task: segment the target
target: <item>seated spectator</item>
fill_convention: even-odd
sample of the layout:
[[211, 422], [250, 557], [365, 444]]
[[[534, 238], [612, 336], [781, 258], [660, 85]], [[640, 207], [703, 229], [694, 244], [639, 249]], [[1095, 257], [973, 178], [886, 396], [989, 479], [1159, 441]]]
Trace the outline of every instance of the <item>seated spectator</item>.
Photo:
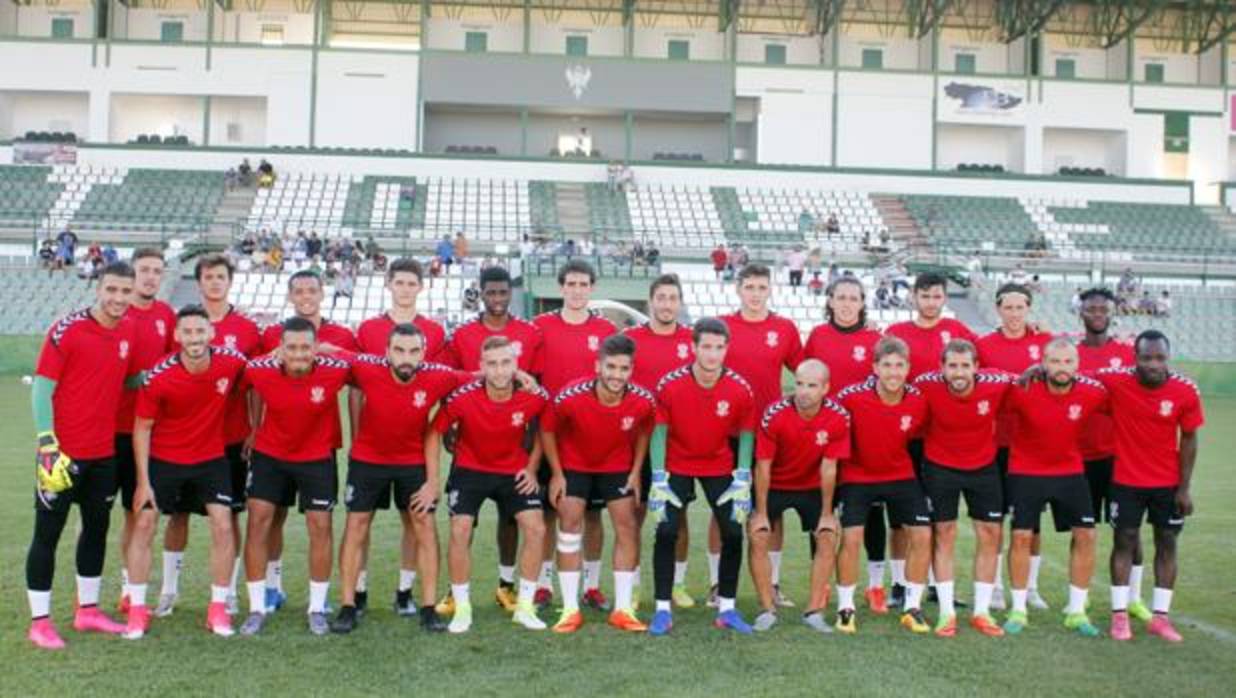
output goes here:
[[335, 280], [334, 292], [332, 296], [332, 309], [336, 306], [338, 299], [342, 297], [352, 300], [355, 283], [354, 276], [355, 272], [351, 264], [343, 264]]
[[88, 288], [94, 276], [94, 264], [91, 259], [87, 257], [83, 257], [76, 265], [78, 279], [86, 280]]
[[1137, 303], [1136, 310], [1137, 314], [1151, 315], [1155, 315], [1158, 306], [1156, 301], [1150, 296], [1150, 292], [1147, 290], [1142, 292], [1142, 295]]
[[453, 260], [454, 254], [454, 246], [450, 236], [446, 234], [437, 244], [435, 250], [435, 257], [440, 263], [440, 264], [448, 269]]
[[235, 167], [230, 167], [225, 173], [225, 186], [227, 191], [231, 191], [239, 186], [239, 175]]
[[895, 295], [890, 287], [887, 283], [881, 282], [875, 293], [876, 308], [881, 310], [894, 308], [896, 304]]
[[720, 280], [726, 270], [728, 262], [728, 254], [723, 244], [719, 242], [717, 246], [711, 253], [710, 256], [716, 279]]
[[1170, 316], [1172, 308], [1172, 300], [1168, 290], [1163, 290], [1155, 305], [1154, 315], [1162, 317]]
[[1117, 293], [1118, 297], [1124, 298], [1127, 302], [1136, 297], [1140, 285], [1139, 281], [1131, 268], [1126, 268], [1122, 274], [1117, 286]]
[[97, 242], [89, 244], [87, 251], [87, 259], [92, 261], [96, 259], [102, 260], [102, 250], [100, 246]]
[[456, 261], [462, 264], [463, 260], [467, 258], [470, 254], [470, 249], [469, 242], [463, 231], [458, 231], [453, 242], [453, 256]]
[[119, 255], [114, 246], [109, 243], [102, 248], [102, 258], [105, 265], [119, 261]]
[[823, 295], [825, 288], [825, 284], [821, 277], [821, 274], [818, 270], [812, 273], [811, 279], [806, 286], [812, 295], [819, 296]]
[[373, 235], [369, 235], [366, 243], [365, 256], [371, 260], [376, 261], [378, 257], [382, 256], [382, 250]]
[[441, 257], [436, 255], [430, 260], [429, 267], [429, 273], [431, 280], [441, 276], [443, 272], [444, 265]]
[[796, 288], [802, 285], [803, 275], [807, 257], [806, 253], [801, 246], [795, 246], [786, 254], [785, 263], [788, 271], [789, 283], [791, 287]]
[[248, 159], [249, 158], [244, 158], [237, 169], [239, 185], [243, 187], [250, 187], [253, 183], [253, 169]]
[[1019, 263], [1009, 272], [1009, 282], [1021, 285], [1025, 285], [1027, 281], [1027, 274], [1022, 265]]
[[655, 242], [650, 242], [649, 246], [646, 248], [645, 259], [645, 263], [649, 266], [654, 266], [659, 263], [660, 250], [656, 247]]
[[834, 214], [830, 214], [826, 222], [825, 228], [827, 233], [835, 234], [840, 232], [840, 225], [835, 213]]
[[43, 269], [52, 270], [55, 266], [55, 244], [53, 240], [49, 239], [45, 239], [41, 244], [38, 254], [40, 265]]
[[534, 256], [537, 248], [536, 244], [528, 234], [524, 234], [521, 242], [519, 246], [519, 256], [525, 259], [529, 259]]
[[1039, 275], [1034, 273], [1027, 285], [1028, 287], [1036, 296], [1044, 293], [1044, 288]]
[[462, 308], [464, 312], [472, 313], [479, 312], [480, 291], [478, 286], [477, 281], [473, 280], [468, 287], [463, 290], [463, 297]]

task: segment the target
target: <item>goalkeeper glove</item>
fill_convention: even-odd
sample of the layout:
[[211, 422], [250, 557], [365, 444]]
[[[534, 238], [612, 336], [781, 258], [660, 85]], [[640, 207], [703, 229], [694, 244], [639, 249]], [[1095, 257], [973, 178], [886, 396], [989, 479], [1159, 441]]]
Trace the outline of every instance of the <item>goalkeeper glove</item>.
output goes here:
[[73, 486], [73, 478], [77, 473], [76, 466], [67, 455], [61, 452], [55, 435], [51, 432], [43, 432], [38, 435], [38, 446], [36, 454], [36, 476], [39, 489], [46, 492], [57, 493], [65, 491]]
[[732, 512], [731, 517], [733, 521], [739, 524], [744, 524], [752, 510], [751, 490], [752, 492], [751, 473], [750, 469], [733, 470], [731, 483], [718, 499], [716, 504], [721, 505], [732, 501]]
[[652, 473], [648, 502], [648, 508], [655, 524], [659, 524], [666, 519], [666, 504], [668, 503], [681, 509], [682, 502], [669, 486], [668, 473], [662, 469]]

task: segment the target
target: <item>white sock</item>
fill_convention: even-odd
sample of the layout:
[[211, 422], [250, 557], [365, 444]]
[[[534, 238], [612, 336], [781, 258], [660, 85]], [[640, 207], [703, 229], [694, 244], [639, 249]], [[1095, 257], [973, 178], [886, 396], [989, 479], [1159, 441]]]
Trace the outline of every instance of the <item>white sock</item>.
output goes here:
[[782, 555], [782, 551], [776, 550], [778, 551], [771, 551], [768, 553], [771, 565], [771, 581], [774, 586], [778, 586], [780, 582], [780, 575]]
[[1011, 593], [1012, 599], [1012, 610], [1016, 612], [1027, 613], [1027, 607], [1028, 589], [1018, 589], [1014, 588]]
[[655, 612], [672, 612], [672, 605], [671, 601], [655, 600]]
[[883, 588], [885, 563], [884, 561], [870, 561], [867, 563], [868, 579], [868, 589]]
[[267, 562], [266, 573], [266, 578], [265, 582], [268, 588], [273, 589], [281, 593], [283, 592], [282, 581], [282, 569], [281, 560], [271, 560]]
[[855, 610], [854, 599], [855, 585], [843, 586], [839, 585], [837, 588], [838, 594], [838, 610]]
[[402, 592], [411, 590], [414, 584], [417, 572], [413, 570], [400, 569], [398, 587], [398, 591]]
[[537, 581], [537, 588], [552, 589], [552, 581], [554, 570], [554, 562], [550, 561], [542, 562], [539, 577]]
[[578, 599], [580, 580], [581, 575], [579, 571], [574, 571], [560, 570], [557, 576], [562, 596], [562, 607], [564, 612], [569, 612], [578, 610]]
[[990, 605], [994, 590], [994, 585], [990, 583], [974, 582], [974, 604], [973, 615], [978, 616], [983, 616], [990, 615]]
[[265, 598], [266, 588], [266, 584], [265, 580], [260, 580], [255, 582], [251, 581], [246, 584], [248, 592], [250, 613], [266, 614], [266, 603]]
[[122, 589], [128, 588], [129, 580], [129, 576], [127, 568], [121, 568], [122, 582]]
[[937, 582], [934, 574], [934, 570], [930, 565], [928, 571], [928, 586], [935, 587]]
[[126, 585], [126, 592], [129, 597], [131, 606], [140, 607], [144, 607], [147, 603], [146, 599], [147, 595], [147, 584], [136, 584], [130, 583]]
[[457, 606], [470, 606], [470, 584], [466, 582], [461, 584], [451, 584], [451, 594]]
[[1066, 614], [1085, 613], [1088, 594], [1088, 589], [1079, 588], [1070, 584], [1068, 588], [1069, 590], [1069, 601], [1066, 610]]
[[318, 581], [310, 580], [309, 585], [310, 595], [308, 613], [324, 613], [325, 607], [330, 584], [329, 580], [325, 581]]
[[367, 569], [362, 569], [358, 574], [358, 576], [355, 591], [360, 592], [367, 592]]
[[911, 582], [906, 583], [905, 610], [919, 609], [921, 605], [921, 600], [925, 585]]
[[78, 603], [79, 607], [94, 606], [98, 604], [101, 582], [101, 577], [88, 577], [77, 576], [77, 587]]
[[217, 584], [210, 584], [210, 603], [227, 603], [227, 597], [235, 595], [232, 590], [226, 587], [222, 587]]
[[509, 585], [513, 586], [515, 582], [515, 566], [505, 566], [500, 564], [498, 567], [499, 572], [498, 573], [500, 582], [503, 582]]
[[1173, 594], [1173, 590], [1155, 587], [1152, 593], [1152, 612], [1157, 613], [1165, 614], [1169, 613]]
[[228, 596], [236, 596], [237, 590], [238, 578], [241, 570], [242, 562], [241, 558], [237, 557], [234, 562], [229, 584], [227, 591]]
[[1003, 594], [1004, 589], [1003, 575], [1004, 565], [1004, 556], [1002, 553], [998, 553], [993, 588]]
[[178, 594], [179, 579], [183, 563], [184, 552], [164, 551], [162, 554], [162, 589], [161, 593], [164, 595], [174, 595]]
[[1111, 597], [1111, 608], [1112, 612], [1122, 612], [1127, 610], [1130, 594], [1130, 590], [1128, 586], [1117, 586], [1113, 585], [1110, 589]]
[[638, 589], [641, 585], [642, 579], [642, 573], [641, 566], [637, 564], [632, 572], [633, 576], [633, 587]]
[[938, 598], [939, 617], [945, 618], [955, 615], [954, 594], [954, 581], [950, 581], [944, 582], [937, 581], [935, 586]]
[[735, 606], [735, 599], [718, 596], [718, 613], [725, 613], [723, 612], [734, 610]]
[[905, 559], [892, 559], [890, 562], [892, 584], [904, 586], [906, 582], [905, 573]]
[[685, 560], [680, 562], [675, 562], [674, 577], [674, 586], [680, 586], [684, 584], [688, 568], [688, 564]]
[[602, 568], [602, 560], [586, 560], [583, 562], [584, 582], [584, 587], [585, 591], [599, 588]]
[[538, 585], [537, 581], [520, 578], [519, 582], [518, 599], [519, 607], [524, 608], [532, 607], [533, 602]]
[[634, 572], [615, 570], [613, 573], [615, 597], [614, 608], [618, 610], [631, 610], [633, 597], [634, 582], [636, 578]]
[[28, 601], [31, 611], [31, 615], [32, 619], [44, 618], [50, 616], [51, 596], [51, 591], [39, 591], [27, 590]]
[[710, 586], [718, 586], [719, 582], [719, 568], [720, 554], [709, 552], [707, 555], [708, 561]]
[[1141, 592], [1144, 569], [1144, 565], [1133, 565], [1130, 570], [1128, 587], [1129, 587], [1130, 600], [1141, 601]]
[[1027, 590], [1037, 591], [1039, 574], [1043, 558], [1039, 555], [1032, 555], [1030, 559], [1030, 569]]

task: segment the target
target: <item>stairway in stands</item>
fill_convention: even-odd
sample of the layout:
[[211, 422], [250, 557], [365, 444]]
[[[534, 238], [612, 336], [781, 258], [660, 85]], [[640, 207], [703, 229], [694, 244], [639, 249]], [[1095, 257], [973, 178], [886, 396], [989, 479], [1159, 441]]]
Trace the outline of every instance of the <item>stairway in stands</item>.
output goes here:
[[256, 189], [247, 187], [238, 187], [226, 192], [220, 201], [208, 230], [208, 235], [212, 242], [225, 242], [230, 241], [234, 233], [239, 232], [235, 225], [237, 221], [244, 223], [248, 219], [256, 197]]
[[928, 250], [931, 246], [931, 242], [923, 233], [907, 209], [904, 201], [900, 196], [888, 194], [873, 194], [869, 197], [889, 230], [892, 242], [915, 252]]
[[1221, 206], [1201, 206], [1202, 210], [1230, 240], [1236, 240], [1236, 214], [1234, 214], [1226, 208]]
[[591, 227], [586, 189], [584, 183], [574, 182], [557, 182], [556, 187], [556, 206], [558, 223], [568, 239], [577, 239], [590, 233]]

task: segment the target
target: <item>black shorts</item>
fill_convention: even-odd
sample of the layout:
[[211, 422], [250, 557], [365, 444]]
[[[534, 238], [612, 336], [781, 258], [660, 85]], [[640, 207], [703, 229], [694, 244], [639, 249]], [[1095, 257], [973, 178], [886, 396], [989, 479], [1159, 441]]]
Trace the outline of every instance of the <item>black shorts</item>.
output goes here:
[[[652, 475], [651, 459], [648, 455], [644, 461], [641, 471], [641, 502], [647, 503], [651, 485]], [[697, 495], [694, 486], [686, 492], [686, 496], [682, 501], [686, 504], [695, 500]]]
[[940, 465], [924, 457], [922, 471], [922, 483], [929, 500], [933, 522], [938, 523], [955, 521], [958, 517], [960, 497], [964, 496], [970, 518], [977, 521], [999, 523], [1003, 520], [1004, 504], [1001, 479], [997, 466], [993, 463], [976, 470], [961, 470]]
[[161, 513], [170, 514], [187, 511], [186, 504], [192, 502], [195, 506], [194, 511], [205, 513], [205, 505], [216, 504], [232, 508], [230, 467], [224, 457], [196, 464], [182, 465], [160, 460], [152, 457], [149, 463], [149, 476], [156, 506]]
[[1056, 531], [1062, 532], [1077, 528], [1093, 528], [1095, 523], [1088, 484], [1084, 475], [1052, 476], [1038, 476], [1009, 474], [1006, 478], [1006, 495], [1014, 530], [1037, 530], [1042, 511], [1050, 503]]
[[332, 511], [337, 501], [338, 477], [334, 459], [302, 462], [287, 462], [254, 450], [250, 471], [247, 496], [281, 506], [289, 506], [298, 499], [300, 511]]
[[426, 483], [426, 472], [424, 464], [410, 465], [376, 465], [350, 458], [348, 469], [344, 500], [349, 512], [372, 512], [376, 509], [389, 509], [393, 498], [401, 509], [407, 509], [412, 496]]
[[44, 492], [35, 487], [35, 509], [56, 512], [66, 512], [74, 502], [80, 505], [89, 504], [109, 509], [116, 498], [117, 490], [116, 465], [113, 457], [74, 461], [77, 473], [73, 478], [73, 485], [70, 489], [57, 493]]
[[446, 483], [448, 510], [450, 516], [477, 516], [484, 501], [488, 498], [498, 506], [500, 520], [509, 519], [526, 510], [544, 510], [542, 490], [526, 495], [516, 492], [515, 475], [503, 475], [484, 472], [463, 467], [453, 467]]
[[132, 434], [116, 433], [114, 437], [116, 472], [116, 481], [122, 505], [126, 511], [131, 510], [137, 481], [135, 456], [133, 448]]
[[766, 514], [770, 522], [780, 519], [787, 510], [795, 510], [800, 520], [802, 531], [809, 533], [814, 533], [822, 513], [822, 497], [820, 489], [802, 490], [784, 490], [770, 489], [767, 496], [767, 509]]
[[1108, 520], [1115, 529], [1140, 528], [1145, 514], [1152, 527], [1175, 531], [1183, 529], [1184, 517], [1177, 507], [1175, 500], [1176, 488], [1141, 488], [1112, 483], [1109, 491]]
[[1114, 457], [1084, 461], [1085, 475], [1088, 483], [1092, 506], [1096, 522], [1110, 520], [1107, 515], [1108, 511], [1109, 493], [1114, 466]]
[[627, 488], [628, 473], [593, 473], [565, 470], [564, 474], [566, 482], [566, 496], [586, 500], [589, 509], [601, 510], [611, 501], [633, 496], [634, 492]]
[[888, 482], [870, 483], [848, 483], [841, 486], [837, 494], [837, 505], [841, 526], [845, 528], [865, 526], [874, 507], [884, 505], [888, 513], [889, 523], [893, 526], [927, 526], [932, 522], [930, 505], [922, 485], [915, 478]]

